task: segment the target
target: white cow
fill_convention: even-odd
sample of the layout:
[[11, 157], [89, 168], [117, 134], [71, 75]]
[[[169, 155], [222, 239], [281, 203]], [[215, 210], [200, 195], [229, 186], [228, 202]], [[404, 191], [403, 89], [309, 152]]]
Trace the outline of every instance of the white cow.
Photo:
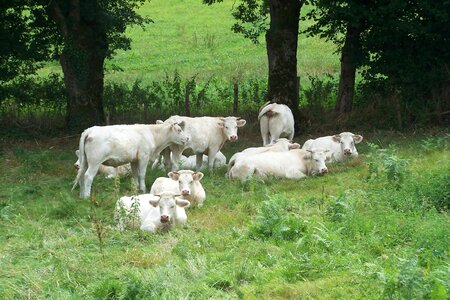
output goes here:
[[[177, 169], [196, 169], [196, 155], [192, 155], [188, 157], [181, 155], [180, 159], [178, 163], [174, 168]], [[226, 157], [220, 150], [216, 155], [214, 163], [214, 168], [218, 168], [226, 165]], [[164, 169], [164, 156], [160, 156], [152, 165], [152, 169]], [[208, 166], [208, 156], [203, 154], [203, 159], [201, 169], [206, 169]]]
[[314, 148], [318, 148], [328, 150], [330, 151], [330, 161], [335, 162], [341, 162], [345, 160], [349, 157], [357, 157], [358, 153], [355, 144], [359, 143], [363, 140], [363, 136], [354, 134], [350, 132], [344, 132], [331, 136], [319, 137], [321, 138], [307, 140], [303, 145], [302, 149], [306, 149], [310, 150]]
[[[116, 167], [118, 168], [108, 166], [101, 164], [99, 167], [98, 173], [100, 173], [104, 175], [107, 179], [111, 179], [117, 177], [122, 177], [127, 175], [131, 173], [131, 166], [130, 164], [126, 164], [121, 166]], [[76, 150], [75, 153], [78, 159], [77, 160], [74, 164], [75, 169], [78, 170], [80, 167], [79, 150]]]
[[156, 179], [151, 188], [151, 194], [158, 194], [162, 192], [169, 191], [176, 193], [181, 195], [183, 199], [190, 201], [191, 205], [197, 203], [199, 207], [201, 207], [206, 197], [204, 188], [200, 182], [204, 175], [204, 174], [200, 172], [196, 172], [189, 170], [181, 170], [179, 171], [169, 172], [168, 175], [169, 178], [165, 177], [160, 177]]
[[196, 156], [196, 169], [200, 171], [203, 159], [203, 154], [208, 155], [208, 166], [210, 170], [212, 170], [215, 162], [216, 155], [223, 145], [227, 140], [234, 141], [238, 141], [238, 136], [237, 132], [239, 127], [243, 127], [247, 122], [241, 118], [231, 117], [224, 118], [220, 117], [200, 117], [192, 118], [188, 117], [172, 116], [163, 123], [165, 123], [185, 121], [185, 126], [184, 130], [190, 138], [186, 144], [182, 145], [171, 145], [170, 149], [172, 152], [172, 161], [170, 161], [170, 153], [167, 148], [164, 152], [164, 158], [166, 163], [172, 162], [172, 170], [174, 170], [178, 162], [183, 151], [188, 148], [192, 149]]
[[183, 123], [173, 122], [173, 123], [154, 125], [144, 125], [140, 124], [130, 125], [95, 126], [87, 129], [82, 133], [79, 144], [80, 156], [80, 167], [72, 189], [78, 184], [80, 185], [80, 198], [88, 198], [90, 194], [92, 182], [99, 169], [100, 164], [116, 167], [127, 163], [131, 163], [132, 174], [136, 185], [144, 192], [146, 191], [145, 180], [146, 169], [150, 159], [153, 162], [163, 149], [164, 149], [170, 144], [177, 144], [181, 145], [185, 143], [189, 140], [188, 136], [182, 131]]
[[251, 147], [243, 150], [243, 151], [235, 153], [230, 159], [228, 164], [228, 168], [227, 175], [228, 175], [230, 170], [234, 165], [237, 159], [243, 156], [248, 155], [252, 155], [256, 154], [270, 151], [275, 152], [282, 152], [300, 148], [300, 144], [294, 142], [285, 138], [279, 138], [272, 143], [267, 145], [263, 147]]
[[244, 156], [237, 160], [229, 173], [230, 178], [236, 178], [242, 180], [244, 180], [252, 176], [255, 176], [264, 178], [267, 176], [272, 176], [280, 178], [297, 179], [318, 174], [324, 174], [328, 172], [325, 162], [326, 160], [326, 152], [318, 149], [310, 150], [295, 149], [285, 152], [265, 152], [253, 155]]
[[291, 110], [287, 105], [267, 102], [262, 108], [259, 113], [258, 118], [260, 125], [261, 134], [263, 142], [263, 146], [265, 146], [272, 143], [276, 140], [281, 137], [285, 137], [292, 140], [294, 133], [294, 118]]
[[[183, 209], [190, 205], [189, 201], [183, 199], [171, 192], [164, 192], [159, 195], [147, 194], [143, 194], [129, 197], [127, 196], [121, 197], [116, 204], [115, 217], [118, 223], [117, 225], [120, 230], [124, 230], [127, 227], [138, 227], [142, 230], [151, 232], [155, 232], [158, 230], [166, 230], [177, 224], [183, 224], [187, 222], [187, 217]], [[184, 212], [180, 216], [179, 212]]]

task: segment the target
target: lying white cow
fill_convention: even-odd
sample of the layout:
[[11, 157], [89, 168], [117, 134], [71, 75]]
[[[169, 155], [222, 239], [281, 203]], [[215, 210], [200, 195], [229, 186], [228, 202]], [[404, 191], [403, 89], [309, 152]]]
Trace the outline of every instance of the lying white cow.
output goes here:
[[235, 153], [230, 159], [228, 165], [228, 169], [227, 176], [230, 170], [234, 165], [237, 159], [243, 156], [248, 155], [252, 155], [256, 154], [270, 151], [275, 152], [282, 152], [300, 148], [300, 144], [293, 142], [285, 138], [279, 138], [272, 143], [267, 145], [263, 147], [251, 147], [244, 150], [240, 152]]
[[287, 105], [267, 102], [262, 108], [259, 113], [258, 118], [260, 125], [261, 134], [264, 146], [272, 143], [276, 140], [281, 137], [285, 137], [292, 140], [294, 133], [294, 118], [291, 110]]
[[355, 144], [359, 143], [363, 140], [363, 136], [354, 134], [350, 132], [344, 132], [331, 136], [319, 137], [321, 138], [307, 140], [303, 145], [302, 149], [310, 150], [316, 148], [324, 149], [330, 151], [329, 157], [332, 162], [341, 162], [345, 160], [349, 157], [357, 157], [358, 153]]
[[265, 152], [253, 155], [243, 156], [236, 161], [229, 173], [230, 178], [236, 178], [242, 180], [244, 180], [252, 176], [262, 177], [271, 176], [280, 178], [297, 179], [318, 174], [324, 174], [328, 172], [325, 162], [326, 160], [326, 151], [316, 149], [312, 151], [299, 149], [295, 149], [287, 152]]
[[[187, 217], [183, 209], [190, 205], [189, 201], [183, 199], [171, 192], [164, 192], [159, 195], [147, 194], [143, 194], [129, 197], [127, 196], [122, 197], [117, 201], [116, 206], [115, 217], [118, 222], [118, 227], [121, 231], [127, 227], [138, 227], [142, 230], [151, 232], [155, 232], [158, 230], [166, 230], [177, 224], [183, 224], [187, 222]], [[178, 212], [182, 212], [181, 216]]]
[[178, 171], [170, 172], [168, 174], [169, 178], [164, 177], [160, 177], [156, 179], [151, 188], [151, 194], [158, 194], [162, 192], [169, 191], [176, 193], [181, 195], [183, 199], [190, 201], [191, 205], [197, 203], [200, 208], [202, 206], [206, 196], [205, 191], [200, 181], [203, 178], [204, 174], [200, 172], [196, 172], [189, 170], [182, 170]]
[[90, 194], [92, 182], [101, 164], [116, 167], [127, 163], [131, 163], [132, 174], [136, 185], [144, 192], [146, 191], [145, 180], [146, 169], [150, 159], [153, 162], [163, 149], [164, 149], [170, 144], [176, 144], [181, 145], [190, 140], [182, 130], [183, 123], [173, 122], [173, 123], [154, 125], [144, 125], [140, 124], [130, 125], [95, 126], [87, 129], [82, 133], [79, 144], [80, 156], [80, 167], [72, 189], [78, 184], [80, 185], [80, 198], [88, 198]]
[[179, 122], [183, 121], [185, 124], [184, 130], [190, 139], [185, 145], [171, 145], [170, 149], [172, 152], [172, 161], [170, 161], [170, 151], [164, 151], [164, 159], [166, 163], [172, 162], [172, 170], [175, 170], [177, 164], [180, 159], [182, 152], [186, 149], [191, 148], [196, 155], [196, 169], [200, 171], [203, 159], [203, 154], [208, 155], [208, 167], [212, 171], [217, 154], [227, 140], [234, 141], [238, 141], [238, 136], [237, 132], [239, 127], [243, 127], [246, 123], [246, 121], [242, 119], [234, 117], [228, 117], [224, 118], [220, 117], [202, 117], [192, 118], [188, 117], [172, 116], [163, 123]]
[[[99, 167], [98, 173], [100, 173], [104, 175], [107, 179], [111, 179], [117, 177], [122, 177], [127, 175], [130, 174], [131, 170], [131, 166], [130, 164], [126, 164], [121, 166], [116, 167], [118, 168], [107, 166], [101, 164]], [[77, 160], [74, 164], [75, 169], [78, 170], [80, 167], [79, 150], [76, 150], [75, 153], [78, 159]]]
[[[180, 159], [177, 165], [174, 166], [174, 169], [196, 169], [196, 155], [192, 155], [188, 157], [181, 155]], [[216, 157], [214, 163], [214, 168], [218, 168], [226, 165], [226, 158], [224, 154], [221, 151], [217, 152]], [[157, 160], [156, 160], [152, 166], [152, 169], [157, 169], [155, 168], [164, 169], [164, 157], [161, 157]], [[208, 157], [207, 155], [203, 155], [203, 160], [202, 164], [201, 169], [206, 169], [208, 166]]]

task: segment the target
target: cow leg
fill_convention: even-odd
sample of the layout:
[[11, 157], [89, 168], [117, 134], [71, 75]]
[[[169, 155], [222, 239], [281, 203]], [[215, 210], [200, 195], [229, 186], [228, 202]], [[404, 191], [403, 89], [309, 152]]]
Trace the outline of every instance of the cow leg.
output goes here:
[[172, 166], [171, 155], [171, 151], [169, 147], [166, 147], [162, 152], [162, 154], [164, 158], [164, 165], [166, 170], [170, 170]]
[[139, 186], [142, 192], [145, 193], [146, 191], [146, 186], [145, 181], [146, 171], [148, 164], [149, 160], [147, 159], [141, 159], [139, 162], [138, 174], [139, 180]]
[[210, 148], [208, 152], [208, 166], [210, 171], [212, 171], [214, 166], [215, 157], [219, 149], [212, 149]]
[[307, 177], [304, 173], [297, 169], [290, 169], [286, 171], [286, 178], [291, 179], [300, 179], [306, 177]]
[[96, 164], [90, 164], [88, 168], [84, 174], [83, 182], [84, 190], [81, 192], [80, 190], [80, 197], [83, 198], [89, 198], [91, 193], [91, 188], [93, 180], [97, 173], [100, 166], [100, 162]]
[[148, 219], [144, 220], [140, 227], [141, 230], [146, 231], [152, 232], [156, 232], [157, 228], [152, 220], [146, 220]]
[[84, 176], [87, 170], [87, 167], [85, 166], [81, 166], [80, 169], [81, 174], [79, 178], [79, 184], [78, 182], [80, 189], [80, 197], [83, 198], [83, 196], [85, 193], [86, 188], [85, 187], [85, 183]]
[[138, 189], [139, 185], [139, 166], [138, 162], [131, 162], [130, 165], [131, 165], [131, 169], [135, 186], [136, 189]]
[[198, 172], [201, 168], [203, 164], [203, 154], [196, 154], [196, 169]]
[[179, 168], [179, 163], [183, 150], [182, 148], [178, 147], [173, 147], [172, 152], [172, 166], [171, 170], [174, 171], [178, 170]]
[[266, 116], [262, 116], [260, 120], [260, 127], [261, 135], [263, 142], [263, 146], [265, 146], [270, 143], [269, 124], [269, 118]]
[[280, 124], [279, 123], [278, 124], [279, 120], [272, 118], [273, 122], [269, 125], [270, 129], [270, 143], [274, 143], [280, 137], [282, 133], [282, 128]]

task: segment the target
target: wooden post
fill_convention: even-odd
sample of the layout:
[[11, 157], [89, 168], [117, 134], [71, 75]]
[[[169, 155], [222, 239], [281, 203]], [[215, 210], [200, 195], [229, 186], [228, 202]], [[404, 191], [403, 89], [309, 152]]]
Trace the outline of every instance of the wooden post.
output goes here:
[[190, 101], [189, 97], [190, 91], [190, 87], [189, 83], [190, 82], [186, 83], [185, 92], [185, 112], [186, 116], [190, 117], [191, 116], [190, 107]]
[[239, 91], [238, 87], [238, 83], [236, 81], [234, 84], [234, 95], [233, 110], [233, 114], [235, 117], [238, 113], [238, 91]]

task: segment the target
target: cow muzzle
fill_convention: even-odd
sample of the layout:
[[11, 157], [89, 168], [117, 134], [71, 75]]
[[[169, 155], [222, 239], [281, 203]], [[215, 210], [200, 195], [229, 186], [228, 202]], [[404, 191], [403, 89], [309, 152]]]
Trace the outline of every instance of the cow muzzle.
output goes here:
[[78, 164], [74, 164], [74, 168], [78, 170], [80, 167]]
[[165, 223], [169, 222], [169, 216], [165, 215], [161, 215], [160, 220], [161, 223]]
[[344, 149], [344, 155], [349, 156], [352, 154], [352, 150], [350, 149]]
[[188, 190], [182, 190], [181, 193], [183, 196], [187, 196], [191, 194], [192, 193]]
[[232, 141], [237, 141], [238, 140], [238, 136], [237, 135], [233, 135], [229, 137], [229, 140]]
[[320, 171], [321, 174], [327, 174], [328, 173], [328, 169], [326, 168], [322, 168]]

